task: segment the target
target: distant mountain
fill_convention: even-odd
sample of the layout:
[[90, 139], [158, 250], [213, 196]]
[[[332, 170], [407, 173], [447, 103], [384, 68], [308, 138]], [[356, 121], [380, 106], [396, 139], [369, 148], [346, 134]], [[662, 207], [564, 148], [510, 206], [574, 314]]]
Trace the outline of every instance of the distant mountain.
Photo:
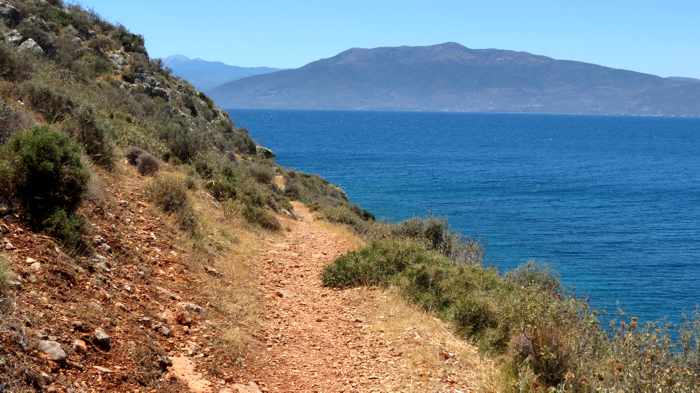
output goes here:
[[350, 49], [330, 58], [317, 61], [300, 68], [245, 78], [219, 87], [209, 92], [219, 105], [230, 108], [384, 110], [490, 112], [530, 112], [549, 113], [700, 116], [700, 85], [697, 80], [682, 78], [668, 78], [574, 61], [560, 60], [528, 53], [493, 49], [469, 49], [455, 42], [431, 46], [411, 47], [386, 47], [371, 49]]
[[200, 90], [207, 91], [223, 84], [247, 77], [257, 75], [278, 71], [278, 69], [266, 67], [240, 67], [228, 65], [220, 62], [213, 62], [200, 59], [191, 59], [185, 56], [179, 55], [175, 55], [163, 59], [164, 64], [173, 71], [175, 75], [187, 80]]

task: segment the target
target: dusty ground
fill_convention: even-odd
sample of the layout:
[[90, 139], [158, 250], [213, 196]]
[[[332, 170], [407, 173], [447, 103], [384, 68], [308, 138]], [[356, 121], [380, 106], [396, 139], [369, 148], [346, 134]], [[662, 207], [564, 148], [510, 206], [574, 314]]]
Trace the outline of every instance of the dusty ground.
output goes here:
[[[200, 195], [196, 207], [210, 236], [197, 250], [147, 200], [142, 192], [149, 179], [139, 178], [125, 167], [96, 187], [99, 202], [89, 202], [82, 212], [89, 217], [96, 249], [105, 257], [105, 265], [64, 255], [51, 239], [30, 232], [13, 217], [0, 218], [3, 252], [21, 283], [1, 310], [3, 318], [0, 324], [0, 370], [10, 378], [5, 391], [138, 392], [462, 392], [485, 391], [492, 368], [471, 346], [453, 336], [442, 322], [410, 306], [392, 292], [364, 288], [340, 291], [321, 287], [320, 275], [324, 266], [343, 253], [361, 246], [361, 240], [344, 228], [315, 219], [306, 206], [295, 204], [298, 219], [281, 218], [285, 229], [281, 235], [246, 229], [244, 224], [225, 217], [220, 206]], [[51, 361], [37, 348], [41, 340], [55, 341], [67, 352], [65, 361]], [[111, 336], [111, 348], [100, 348], [93, 334], [99, 327]]]
[[247, 382], [256, 382], [262, 391], [277, 392], [472, 392], [484, 386], [483, 377], [490, 372], [490, 364], [482, 361], [474, 348], [453, 337], [441, 322], [404, 304], [395, 294], [372, 289], [332, 290], [321, 286], [320, 275], [323, 267], [340, 255], [360, 245], [359, 239], [341, 228], [315, 220], [307, 208], [298, 204], [294, 207], [300, 218], [296, 221], [286, 220], [285, 225], [290, 229], [284, 237], [271, 239], [260, 257], [258, 278], [265, 300], [265, 311], [260, 340], [263, 345], [254, 352], [245, 366], [241, 377]]

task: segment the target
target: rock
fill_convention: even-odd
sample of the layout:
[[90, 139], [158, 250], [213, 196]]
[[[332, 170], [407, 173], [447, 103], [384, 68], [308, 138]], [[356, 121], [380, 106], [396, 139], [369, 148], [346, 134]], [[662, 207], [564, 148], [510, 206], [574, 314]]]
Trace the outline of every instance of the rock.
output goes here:
[[85, 333], [89, 331], [88, 327], [87, 326], [84, 322], [77, 320], [75, 321], [73, 321], [72, 324], [71, 324], [74, 330], [80, 332]]
[[37, 262], [35, 262], [30, 265], [30, 270], [34, 272], [39, 272], [41, 269], [41, 263]]
[[16, 30], [10, 30], [3, 35], [4, 41], [8, 44], [12, 46], [18, 46], [24, 39], [24, 37]]
[[111, 339], [109, 335], [101, 328], [97, 328], [94, 332], [94, 342], [97, 347], [103, 350], [107, 351], [111, 349]]
[[72, 348], [73, 352], [80, 354], [84, 354], [87, 353], [88, 348], [86, 342], [80, 339], [75, 339], [72, 343]]
[[116, 67], [120, 69], [128, 65], [128, 61], [123, 53], [117, 52], [113, 53], [110, 53], [108, 57], [109, 57], [109, 59]]
[[239, 384], [235, 384], [233, 387], [235, 392], [238, 393], [262, 393], [262, 392], [256, 383], [252, 382], [251, 382], [247, 385]]
[[183, 312], [178, 313], [176, 317], [176, 320], [178, 324], [185, 326], [190, 326], [193, 324], [193, 320], [191, 316], [185, 311], [181, 311]]
[[29, 38], [20, 44], [18, 48], [19, 51], [28, 51], [38, 55], [44, 55], [45, 53], [43, 48], [31, 38]]
[[105, 367], [97, 366], [93, 366], [94, 369], [103, 373], [111, 373], [114, 372], [110, 369]]
[[202, 314], [205, 310], [200, 306], [196, 304], [189, 302], [182, 302], [178, 304], [180, 308], [186, 311], [198, 314]]
[[6, 21], [7, 24], [11, 26], [16, 26], [20, 22], [22, 18], [19, 10], [7, 2], [5, 1], [0, 1], [0, 18]]
[[10, 251], [15, 249], [14, 245], [7, 239], [4, 239], [3, 244], [4, 242], [4, 248], [6, 251]]
[[92, 271], [97, 272], [102, 272], [107, 273], [111, 271], [107, 263], [107, 258], [99, 254], [95, 254], [90, 260], [90, 267]]
[[162, 372], [164, 372], [173, 365], [172, 360], [168, 357], [164, 355], [160, 356], [159, 355], [158, 362], [159, 366]]
[[165, 337], [171, 337], [172, 334], [171, 329], [164, 325], [159, 325], [154, 329]]
[[38, 349], [45, 354], [46, 354], [49, 359], [58, 362], [63, 362], [67, 357], [66, 353], [58, 342], [50, 340], [41, 340], [38, 345]]
[[257, 155], [263, 157], [261, 158], [270, 159], [275, 158], [275, 156], [274, 152], [270, 149], [266, 147], [259, 145], [256, 146], [256, 151]]
[[220, 277], [224, 275], [212, 267], [206, 266], [204, 268], [207, 273], [211, 275], [216, 277]]

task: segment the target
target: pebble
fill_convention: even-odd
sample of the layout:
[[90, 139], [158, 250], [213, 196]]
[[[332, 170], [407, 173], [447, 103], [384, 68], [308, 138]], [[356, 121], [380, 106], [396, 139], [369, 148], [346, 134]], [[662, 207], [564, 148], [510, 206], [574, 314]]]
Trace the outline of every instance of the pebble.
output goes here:
[[94, 332], [95, 345], [96, 345], [101, 349], [106, 350], [110, 350], [111, 346], [111, 339], [109, 335], [101, 328], [96, 328]]
[[72, 348], [73, 352], [81, 354], [87, 353], [88, 348], [86, 342], [80, 339], [75, 339], [72, 343]]
[[41, 340], [38, 345], [38, 349], [42, 352], [47, 355], [49, 359], [58, 362], [64, 361], [67, 357], [66, 353], [58, 342], [50, 340]]

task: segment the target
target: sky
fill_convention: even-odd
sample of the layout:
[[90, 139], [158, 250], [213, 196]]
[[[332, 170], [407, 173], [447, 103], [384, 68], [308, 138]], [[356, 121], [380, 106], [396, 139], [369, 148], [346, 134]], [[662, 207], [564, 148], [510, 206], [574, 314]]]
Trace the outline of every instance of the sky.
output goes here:
[[267, 66], [283, 68], [295, 68], [321, 58], [328, 58], [348, 48], [409, 45], [428, 45], [451, 41], [473, 48], [492, 48], [520, 50], [562, 59], [577, 60], [666, 76], [683, 76], [700, 78], [700, 0], [507, 0], [478, 1], [460, 0], [359, 0], [345, 1], [323, 0], [246, 0], [72, 0], [94, 10], [108, 20], [120, 23], [146, 38], [147, 47], [152, 58], [178, 54], [242, 66]]

